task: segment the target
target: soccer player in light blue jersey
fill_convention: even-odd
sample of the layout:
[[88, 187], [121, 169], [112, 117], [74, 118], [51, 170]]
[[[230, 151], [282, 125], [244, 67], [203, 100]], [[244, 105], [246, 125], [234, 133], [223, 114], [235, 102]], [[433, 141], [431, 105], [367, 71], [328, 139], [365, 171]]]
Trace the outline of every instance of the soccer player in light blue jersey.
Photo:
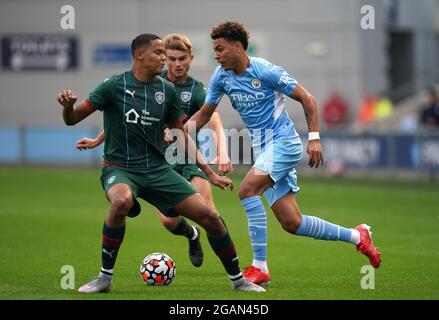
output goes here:
[[313, 216], [301, 214], [295, 195], [299, 191], [295, 167], [302, 158], [303, 149], [301, 140], [285, 109], [285, 100], [286, 96], [300, 103], [303, 107], [309, 131], [307, 149], [310, 168], [316, 168], [323, 164], [323, 154], [320, 142], [317, 107], [314, 97], [304, 88], [284, 69], [261, 58], [249, 57], [246, 53], [249, 35], [241, 23], [233, 22], [224, 22], [213, 28], [211, 35], [215, 57], [219, 64], [211, 78], [205, 104], [190, 120], [196, 122], [197, 129], [204, 126], [209, 120], [224, 94], [228, 96], [234, 109], [239, 113], [249, 133], [256, 161], [240, 185], [239, 196], [248, 219], [248, 227], [254, 256], [252, 266], [247, 267], [243, 277], [257, 284], [267, 284], [271, 281], [267, 263], [267, 223], [266, 214], [260, 196], [264, 194], [275, 216], [285, 230], [292, 234], [324, 240], [338, 240], [354, 244], [360, 252], [366, 255], [373, 266], [377, 269], [381, 262], [380, 253], [372, 243], [370, 227], [363, 223], [354, 228], [345, 228]]

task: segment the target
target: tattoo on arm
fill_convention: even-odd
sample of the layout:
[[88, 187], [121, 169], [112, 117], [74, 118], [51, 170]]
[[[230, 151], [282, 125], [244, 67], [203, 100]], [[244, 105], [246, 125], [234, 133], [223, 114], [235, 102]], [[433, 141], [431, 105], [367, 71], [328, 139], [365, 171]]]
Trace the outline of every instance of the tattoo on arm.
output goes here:
[[296, 101], [300, 102], [303, 108], [308, 127], [309, 132], [318, 132], [319, 130], [317, 104], [313, 96], [308, 93], [308, 91], [298, 84], [293, 92], [291, 93], [290, 97]]
[[305, 116], [308, 126], [309, 131], [318, 131], [318, 125], [316, 108], [315, 104], [314, 104], [310, 101], [312, 103], [309, 103], [303, 104], [303, 108], [304, 110]]

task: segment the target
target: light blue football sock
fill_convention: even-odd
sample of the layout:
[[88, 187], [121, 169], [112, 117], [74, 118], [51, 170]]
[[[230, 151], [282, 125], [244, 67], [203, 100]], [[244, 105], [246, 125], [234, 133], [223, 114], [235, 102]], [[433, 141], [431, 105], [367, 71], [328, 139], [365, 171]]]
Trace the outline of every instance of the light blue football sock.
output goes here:
[[311, 237], [315, 239], [322, 240], [326, 240], [335, 241], [339, 240], [347, 242], [352, 242], [351, 236], [352, 232], [352, 229], [345, 228], [338, 225], [333, 224], [326, 221], [317, 217], [302, 215], [302, 221], [300, 226], [296, 232], [296, 235]]
[[254, 256], [253, 260], [266, 261], [267, 257], [267, 219], [264, 207], [260, 196], [253, 196], [245, 199], [241, 200], [241, 204], [242, 204], [245, 210], [248, 220], [248, 226], [250, 237], [252, 247]]

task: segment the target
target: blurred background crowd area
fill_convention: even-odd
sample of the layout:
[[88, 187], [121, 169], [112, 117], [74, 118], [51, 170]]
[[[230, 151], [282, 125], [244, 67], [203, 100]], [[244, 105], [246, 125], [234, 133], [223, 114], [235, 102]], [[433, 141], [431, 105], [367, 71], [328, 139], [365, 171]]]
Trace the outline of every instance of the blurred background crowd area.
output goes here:
[[[102, 148], [88, 152], [78, 152], [74, 147], [75, 141], [84, 136], [94, 136], [102, 129], [102, 115], [98, 112], [76, 127], [65, 127], [55, 98], [60, 89], [71, 88], [82, 100], [99, 83], [108, 76], [129, 69], [131, 64], [130, 43], [136, 35], [146, 32], [164, 36], [169, 33], [184, 33], [192, 40], [194, 59], [190, 73], [207, 86], [211, 75], [217, 65], [214, 59], [210, 35], [211, 28], [223, 20], [242, 21], [250, 33], [249, 55], [261, 57], [282, 66], [313, 94], [318, 103], [323, 145], [327, 161], [326, 170], [333, 174], [352, 172], [404, 173], [416, 176], [435, 176], [439, 169], [439, 0], [272, 0], [215, 1], [205, 0], [126, 0], [79, 0], [68, 2], [74, 9], [74, 29], [64, 30], [61, 26], [63, 1], [49, 0], [0, 1], [1, 70], [0, 75], [0, 164], [32, 164], [91, 165], [100, 163]], [[225, 128], [243, 128], [242, 122], [225, 97], [219, 107]], [[287, 110], [306, 141], [307, 126], [301, 105], [288, 99]]]

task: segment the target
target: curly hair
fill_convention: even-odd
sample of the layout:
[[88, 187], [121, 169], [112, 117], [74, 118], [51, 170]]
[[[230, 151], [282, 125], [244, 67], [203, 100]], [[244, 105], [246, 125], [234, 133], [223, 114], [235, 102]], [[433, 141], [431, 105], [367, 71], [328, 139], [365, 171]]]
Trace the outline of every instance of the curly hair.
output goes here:
[[179, 34], [168, 34], [163, 40], [166, 49], [182, 51], [185, 51], [191, 53], [192, 46], [191, 42], [187, 36]]
[[214, 40], [219, 38], [223, 38], [228, 41], [236, 41], [240, 42], [243, 46], [246, 51], [248, 47], [249, 34], [246, 30], [243, 24], [239, 22], [234, 22], [228, 21], [221, 23], [217, 26], [213, 28], [211, 34], [211, 38]]

